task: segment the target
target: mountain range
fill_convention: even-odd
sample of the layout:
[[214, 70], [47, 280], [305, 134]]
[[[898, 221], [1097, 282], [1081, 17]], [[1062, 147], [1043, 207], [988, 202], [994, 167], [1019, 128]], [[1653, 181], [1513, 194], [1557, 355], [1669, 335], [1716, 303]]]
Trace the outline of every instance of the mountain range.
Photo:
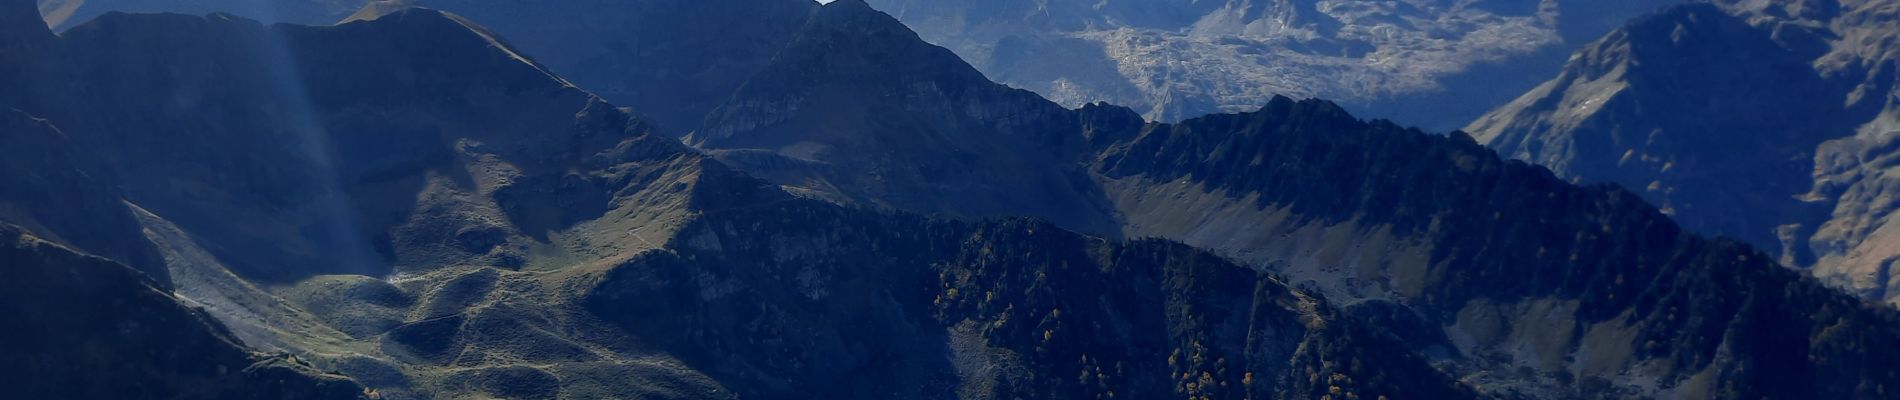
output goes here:
[[[1434, 134], [1383, 120], [1361, 120], [1332, 102], [1274, 97], [1247, 111], [1151, 123], [1136, 109], [1100, 103], [1072, 108], [1002, 84], [863, 1], [739, 0], [537, 5], [481, 1], [370, 5], [334, 26], [268, 25], [231, 15], [104, 14], [53, 34], [27, 0], [0, 0], [0, 106], [5, 106], [0, 204], [11, 284], [0, 317], [38, 328], [0, 351], [26, 360], [10, 393], [28, 397], [597, 398], [1628, 398], [1887, 398], [1900, 367], [1900, 313], [1836, 291], [1740, 241], [1701, 237], [1647, 197], [1609, 184], [1576, 185], [1566, 171], [1498, 157], [1496, 134]], [[1718, 18], [1734, 8], [1687, 6], [1636, 21], [1621, 33], [1682, 13], [1722, 34], [1756, 28]], [[129, 369], [108, 384], [61, 359]], [[672, 30], [686, 40], [641, 35]]]
[[1153, 121], [1176, 121], [1209, 113], [1251, 111], [1275, 96], [1330, 98], [1361, 114], [1419, 124], [1438, 131], [1455, 128], [1532, 87], [1559, 67], [1573, 50], [1637, 15], [1680, 2], [1673, 0], [1422, 0], [1380, 1], [1246, 0], [1190, 1], [1063, 0], [1028, 2], [997, 0], [962, 1], [876, 0], [871, 3], [915, 28], [929, 41], [950, 48], [996, 80], [1043, 94], [1071, 108], [1100, 100], [1131, 107]]

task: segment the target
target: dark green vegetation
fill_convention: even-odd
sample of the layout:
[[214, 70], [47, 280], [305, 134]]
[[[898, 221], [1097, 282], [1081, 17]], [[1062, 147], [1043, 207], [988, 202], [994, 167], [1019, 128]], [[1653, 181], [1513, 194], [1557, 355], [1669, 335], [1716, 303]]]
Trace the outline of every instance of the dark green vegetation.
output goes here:
[[[176, 340], [199, 352], [197, 326], [219, 334], [205, 357], [160, 362], [135, 384], [201, 379], [218, 364], [247, 365], [243, 347], [296, 355], [293, 362], [211, 385], [309, 384], [354, 397], [354, 385], [310, 370], [334, 371], [386, 398], [1357, 398], [1892, 397], [1900, 318], [1787, 271], [1747, 246], [1689, 235], [1636, 196], [1608, 186], [1576, 187], [1539, 168], [1499, 158], [1464, 135], [1435, 136], [1382, 121], [1362, 122], [1330, 103], [1276, 98], [1260, 110], [1156, 125], [1127, 108], [1096, 104], [1073, 111], [998, 84], [858, 0], [735, 14], [730, 25], [781, 27], [784, 33], [734, 32], [732, 62], [706, 60], [708, 73], [672, 89], [697, 100], [663, 114], [707, 116], [681, 145], [669, 132], [564, 80], [494, 33], [452, 13], [378, 7], [336, 27], [265, 26], [235, 17], [109, 14], [55, 36], [33, 24], [0, 39], [0, 105], [16, 110], [2, 137], [25, 151], [5, 161], [0, 217], [63, 245], [140, 266], [149, 279], [121, 266], [91, 275], [137, 277], [140, 307], [173, 307], [199, 323], [131, 337], [76, 327], [60, 338], [123, 346]], [[59, 315], [60, 292], [4, 302], [29, 315]], [[0, 0], [0, 21], [27, 20], [24, 0]], [[48, 369], [47, 382], [87, 380], [70, 370]], [[706, 10], [670, 3], [681, 20]], [[176, 308], [181, 297], [205, 313]]]

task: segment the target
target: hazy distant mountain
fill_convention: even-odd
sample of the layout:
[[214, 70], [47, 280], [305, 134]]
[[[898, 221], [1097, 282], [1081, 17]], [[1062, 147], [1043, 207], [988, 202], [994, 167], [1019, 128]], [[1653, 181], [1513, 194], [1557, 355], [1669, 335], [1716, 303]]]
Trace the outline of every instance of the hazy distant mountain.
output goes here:
[[1488, 0], [1324, 1], [1302, 0], [1139, 1], [1060, 0], [1033, 2], [993, 0], [962, 1], [874, 0], [872, 4], [904, 21], [932, 42], [948, 47], [1000, 82], [1036, 91], [1071, 108], [1099, 100], [1130, 106], [1152, 120], [1173, 121], [1209, 113], [1244, 111], [1259, 107], [1274, 95], [1332, 98], [1368, 115], [1446, 129], [1459, 125], [1532, 86], [1560, 65], [1569, 51], [1621, 23], [1624, 19], [1677, 1], [1671, 0]]
[[1900, 3], [1889, 1], [1727, 2], [1681, 7], [1637, 20], [1578, 53], [1558, 77], [1471, 125], [1471, 132], [1502, 154], [1543, 164], [1566, 178], [1587, 182], [1613, 182], [1635, 191], [1696, 231], [1736, 237], [1777, 252], [1786, 264], [1811, 268], [1817, 277], [1872, 299], [1900, 302], [1900, 280], [1889, 265], [1900, 253], [1886, 228], [1893, 205], [1883, 193], [1891, 180], [1885, 177], [1900, 101], [1892, 66], [1900, 57], [1895, 24], [1900, 21]]

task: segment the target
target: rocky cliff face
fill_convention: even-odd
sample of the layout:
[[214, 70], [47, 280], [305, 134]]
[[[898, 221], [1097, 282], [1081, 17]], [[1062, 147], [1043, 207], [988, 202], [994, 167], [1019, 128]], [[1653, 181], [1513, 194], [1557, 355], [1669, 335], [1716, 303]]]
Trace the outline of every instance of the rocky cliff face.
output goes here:
[[1035, 91], [1071, 108], [1098, 101], [1127, 105], [1153, 120], [1174, 121], [1215, 112], [1250, 111], [1276, 95], [1333, 98], [1367, 115], [1425, 124], [1436, 129], [1451, 129], [1532, 86], [1562, 62], [1566, 53], [1632, 16], [1675, 2], [1646, 0], [1590, 1], [1361, 1], [1249, 0], [1188, 2], [1118, 1], [1052, 1], [1046, 2], [878, 0], [871, 3], [917, 29], [926, 39], [954, 50], [996, 80]]
[[1477, 137], [1505, 155], [1544, 164], [1566, 178], [1584, 182], [1614, 182], [1637, 192], [1696, 231], [1739, 238], [1776, 252], [1786, 264], [1810, 268], [1825, 280], [1870, 298], [1890, 300], [1894, 283], [1885, 266], [1893, 256], [1882, 233], [1888, 207], [1876, 194], [1884, 186], [1885, 140], [1893, 131], [1893, 31], [1882, 28], [1895, 19], [1894, 2], [1722, 2], [1682, 7], [1640, 19], [1580, 52], [1560, 76], [1471, 125]]

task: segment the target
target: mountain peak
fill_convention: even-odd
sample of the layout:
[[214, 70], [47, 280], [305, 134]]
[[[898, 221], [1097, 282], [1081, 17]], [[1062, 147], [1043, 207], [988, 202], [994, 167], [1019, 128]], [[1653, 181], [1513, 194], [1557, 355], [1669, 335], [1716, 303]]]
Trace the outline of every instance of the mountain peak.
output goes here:
[[898, 34], [917, 39], [911, 40], [920, 43], [924, 42], [910, 28], [895, 18], [874, 8], [862, 0], [838, 0], [819, 7], [811, 21], [809, 28], [851, 29], [855, 31], [879, 34]]

